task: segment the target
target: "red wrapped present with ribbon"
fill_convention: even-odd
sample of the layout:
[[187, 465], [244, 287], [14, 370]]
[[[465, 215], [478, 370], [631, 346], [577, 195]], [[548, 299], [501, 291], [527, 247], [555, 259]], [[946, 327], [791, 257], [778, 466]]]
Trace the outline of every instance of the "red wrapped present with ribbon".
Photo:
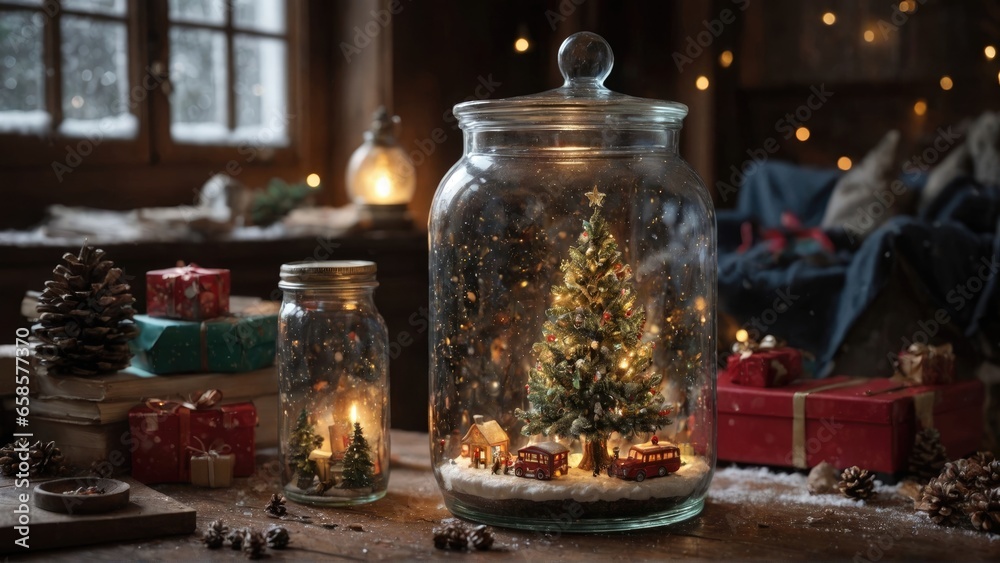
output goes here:
[[199, 438], [194, 438], [198, 443], [198, 447], [191, 446], [187, 447], [192, 453], [190, 461], [190, 482], [194, 485], [214, 488], [231, 486], [234, 475], [235, 456], [229, 452], [231, 448], [220, 440], [208, 447]]
[[955, 377], [955, 358], [952, 345], [949, 343], [938, 346], [916, 343], [899, 353], [897, 365], [897, 376], [915, 384], [930, 385], [936, 385], [952, 383]]
[[202, 268], [194, 264], [167, 269], [150, 271], [146, 273], [147, 293], [147, 312], [148, 316], [192, 320], [204, 320], [213, 318], [229, 313], [230, 283], [230, 270]]
[[257, 415], [254, 405], [248, 402], [219, 405], [223, 395], [217, 390], [208, 390], [193, 400], [172, 400], [150, 399], [143, 405], [132, 408], [129, 413], [129, 423], [132, 443], [132, 476], [143, 483], [189, 482], [191, 478], [191, 465], [192, 449], [206, 451], [205, 444], [224, 444], [228, 446], [227, 453], [234, 456], [233, 473], [237, 478], [253, 475], [255, 466], [255, 431]]
[[783, 387], [759, 388], [735, 384], [726, 374], [718, 380], [718, 459], [734, 462], [791, 467], [805, 469], [826, 461], [839, 468], [856, 465], [877, 472], [894, 473], [904, 470], [917, 432], [924, 428], [937, 428], [950, 458], [957, 458], [977, 450], [981, 442], [984, 389], [980, 381], [972, 380], [937, 386], [906, 385], [889, 378], [861, 378], [842, 376], [816, 380], [800, 380]]
[[799, 378], [803, 372], [802, 351], [786, 346], [783, 342], [771, 335], [767, 335], [758, 343], [750, 338], [734, 344], [733, 353], [728, 357], [726, 372], [734, 384], [756, 387], [777, 387], [785, 385]]

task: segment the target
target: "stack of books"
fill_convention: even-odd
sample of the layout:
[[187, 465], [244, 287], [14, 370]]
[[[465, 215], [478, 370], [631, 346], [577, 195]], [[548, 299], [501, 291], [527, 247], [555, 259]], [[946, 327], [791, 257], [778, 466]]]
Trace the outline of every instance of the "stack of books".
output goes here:
[[[240, 373], [208, 373], [157, 375], [132, 367], [118, 373], [95, 377], [53, 376], [36, 375], [32, 377], [29, 426], [14, 431], [33, 433], [33, 439], [55, 440], [65, 457], [74, 465], [86, 467], [94, 463], [109, 462], [114, 470], [127, 468], [131, 454], [128, 415], [130, 409], [152, 398], [171, 400], [188, 397], [208, 389], [219, 389], [223, 395], [222, 404], [253, 401], [258, 414], [256, 437], [257, 447], [272, 447], [278, 444], [277, 423], [279, 402], [277, 368], [271, 367]], [[14, 410], [14, 397], [3, 398], [5, 411], [10, 412]]]

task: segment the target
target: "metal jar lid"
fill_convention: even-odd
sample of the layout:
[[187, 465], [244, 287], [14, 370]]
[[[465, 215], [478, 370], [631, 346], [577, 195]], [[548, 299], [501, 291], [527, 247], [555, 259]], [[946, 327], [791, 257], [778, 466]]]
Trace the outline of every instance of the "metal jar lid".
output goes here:
[[374, 287], [378, 285], [376, 278], [377, 267], [374, 262], [357, 260], [343, 260], [339, 261], [303, 261], [287, 263], [281, 266], [279, 288], [284, 289], [305, 289], [334, 288], [356, 286], [365, 286]]

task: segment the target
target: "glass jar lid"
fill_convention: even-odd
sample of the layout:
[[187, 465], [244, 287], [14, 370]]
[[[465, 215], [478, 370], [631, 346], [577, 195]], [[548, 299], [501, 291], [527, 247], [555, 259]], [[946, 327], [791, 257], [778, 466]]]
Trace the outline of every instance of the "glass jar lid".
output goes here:
[[305, 261], [286, 263], [281, 266], [279, 288], [284, 289], [306, 289], [335, 288], [357, 286], [377, 286], [376, 276], [377, 268], [375, 262], [356, 260], [343, 260], [339, 261]]
[[613, 126], [628, 129], [662, 129], [666, 126], [679, 127], [688, 110], [686, 105], [676, 102], [634, 97], [608, 90], [603, 83], [613, 68], [614, 56], [608, 43], [599, 35], [589, 32], [580, 32], [570, 36], [562, 43], [558, 56], [558, 64], [565, 81], [562, 87], [537, 94], [496, 100], [480, 100], [465, 102], [455, 106], [454, 113], [463, 128], [494, 129], [563, 128], [568, 129]]

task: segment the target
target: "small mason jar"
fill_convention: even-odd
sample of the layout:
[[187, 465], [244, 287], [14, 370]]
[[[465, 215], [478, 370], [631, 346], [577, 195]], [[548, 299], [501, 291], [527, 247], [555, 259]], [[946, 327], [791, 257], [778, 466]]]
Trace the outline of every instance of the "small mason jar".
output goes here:
[[279, 318], [278, 354], [279, 386], [281, 409], [279, 420], [281, 460], [285, 496], [295, 502], [327, 506], [354, 505], [373, 501], [385, 496], [389, 475], [389, 365], [387, 328], [373, 301], [373, 292], [377, 285], [375, 263], [363, 261], [290, 262], [281, 266], [279, 287], [285, 292]]
[[486, 523], [549, 532], [622, 530], [663, 525], [689, 518], [701, 512], [715, 465], [715, 351], [716, 261], [715, 216], [710, 195], [695, 172], [678, 155], [678, 136], [687, 107], [674, 102], [636, 98], [609, 91], [602, 83], [612, 69], [613, 55], [606, 41], [593, 33], [578, 33], [567, 39], [558, 53], [563, 87], [519, 98], [465, 102], [454, 109], [465, 140], [463, 157], [442, 180], [432, 206], [430, 222], [431, 460], [448, 509], [457, 515]]

